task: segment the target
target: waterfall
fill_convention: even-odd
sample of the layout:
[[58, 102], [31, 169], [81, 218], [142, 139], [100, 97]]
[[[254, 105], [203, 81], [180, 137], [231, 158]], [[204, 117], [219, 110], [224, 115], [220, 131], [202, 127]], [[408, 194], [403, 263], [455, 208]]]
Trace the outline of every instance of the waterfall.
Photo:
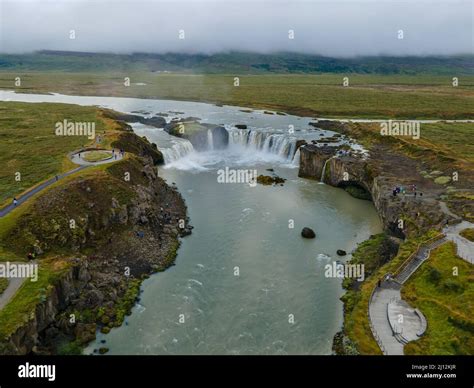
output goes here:
[[[231, 129], [229, 132], [229, 143], [244, 146], [258, 151], [262, 151], [278, 155], [283, 158], [291, 162], [296, 158], [296, 138], [280, 133], [275, 133], [257, 130], [239, 129]], [[299, 158], [299, 152], [298, 154], [298, 160]]]
[[[226, 130], [229, 134], [229, 147], [236, 147], [232, 151], [239, 153], [244, 148], [250, 151], [257, 151], [277, 156], [287, 163], [295, 166], [299, 166], [300, 153], [296, 148], [297, 138], [284, 133], [279, 133], [261, 130], [237, 129], [232, 128]], [[219, 149], [218, 138], [214, 143], [214, 135], [211, 129], [207, 129], [207, 139], [202, 137], [202, 146], [194, 148], [190, 141], [186, 139], [171, 136], [172, 140], [164, 139], [160, 150], [163, 155], [165, 164], [169, 164], [178, 160], [192, 152], [197, 153]], [[262, 157], [261, 153], [258, 157]]]
[[327, 159], [326, 160], [324, 163], [322, 170], [320, 181], [321, 183], [325, 183], [324, 182], [326, 167], [327, 163], [334, 157], [331, 157]]
[[193, 146], [192, 146], [191, 142], [185, 139], [177, 139], [173, 141], [174, 144], [168, 148], [163, 148], [159, 150], [162, 152], [165, 164], [167, 164], [177, 160], [185, 156], [194, 150]]
[[295, 166], [299, 166], [300, 164], [300, 148], [298, 148], [293, 158], [292, 164]]
[[214, 148], [213, 135], [211, 129], [208, 129], [207, 132], [207, 150], [213, 150]]

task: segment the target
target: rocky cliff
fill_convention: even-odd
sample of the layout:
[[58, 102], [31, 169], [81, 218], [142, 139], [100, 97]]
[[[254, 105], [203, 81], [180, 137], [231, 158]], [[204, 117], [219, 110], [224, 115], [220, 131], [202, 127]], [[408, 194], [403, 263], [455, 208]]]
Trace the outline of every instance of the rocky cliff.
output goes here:
[[[56, 321], [58, 314], [76, 300], [84, 289], [91, 278], [86, 261], [78, 259], [71, 259], [69, 268], [51, 288], [46, 299], [38, 304], [28, 320], [7, 338], [2, 340], [0, 344], [1, 354], [8, 355], [23, 355], [31, 353], [41, 353], [40, 345], [44, 336], [45, 331], [54, 324], [58, 324], [63, 326], [64, 332], [72, 332], [65, 319], [60, 322]], [[92, 333], [95, 337], [95, 327]]]
[[[367, 193], [367, 197], [372, 200], [382, 222], [384, 229], [394, 236], [404, 238], [410, 235], [416, 235], [426, 231], [431, 228], [441, 227], [446, 221], [448, 217], [440, 211], [439, 203], [437, 199], [438, 192], [432, 187], [421, 187], [424, 196], [414, 197], [413, 193], [409, 191], [410, 183], [414, 181], [419, 182], [419, 177], [416, 169], [407, 158], [397, 155], [396, 168], [380, 159], [379, 155], [376, 151], [367, 158], [349, 153], [342, 155], [336, 153], [337, 149], [333, 147], [317, 147], [313, 145], [307, 145], [300, 148], [300, 159], [299, 176], [320, 180], [326, 160], [327, 162], [324, 173], [324, 182], [330, 185], [343, 188], [351, 194], [355, 192], [361, 194]], [[394, 197], [393, 189], [404, 185], [408, 191], [406, 195], [399, 194]], [[405, 168], [399, 168], [405, 164]]]
[[[17, 224], [8, 237], [9, 247], [23, 256], [34, 246], [41, 253], [38, 258], [40, 271], [53, 268], [57, 262], [67, 262], [67, 269], [57, 275], [45, 290], [31, 289], [29, 293], [18, 297], [36, 298], [35, 292], [39, 292], [39, 300], [31, 314], [25, 315], [20, 324], [8, 333], [4, 332], [0, 345], [0, 352], [6, 354], [41, 354], [78, 353], [82, 346], [93, 340], [97, 329], [105, 333], [113, 327], [120, 326], [136, 301], [142, 279], [157, 271], [162, 271], [173, 263], [179, 244], [179, 237], [191, 233], [184, 200], [176, 190], [158, 177], [151, 157], [141, 158], [129, 155], [129, 158], [113, 164], [102, 170], [92, 170], [49, 190], [35, 201], [30, 210], [17, 220]], [[69, 226], [74, 219], [74, 228]], [[66, 345], [66, 351], [61, 350]]]
[[318, 147], [312, 144], [308, 144], [300, 147], [300, 159], [299, 176], [305, 178], [320, 179], [322, 174], [323, 167], [326, 161], [332, 157], [335, 153], [335, 149], [332, 147]]
[[[223, 149], [227, 147], [229, 142], [229, 135], [226, 129], [222, 126], [218, 126], [213, 124], [201, 123], [194, 121], [173, 121], [165, 126], [164, 130], [168, 132], [171, 135], [187, 139], [191, 142], [194, 148], [199, 151], [207, 150], [211, 147], [214, 149]], [[212, 144], [210, 144], [211, 138], [212, 140]]]

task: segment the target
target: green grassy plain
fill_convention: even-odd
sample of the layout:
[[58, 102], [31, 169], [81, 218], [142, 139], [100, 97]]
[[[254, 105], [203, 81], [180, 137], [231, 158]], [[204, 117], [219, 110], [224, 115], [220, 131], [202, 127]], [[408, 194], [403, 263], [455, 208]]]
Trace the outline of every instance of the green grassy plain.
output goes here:
[[[201, 75], [191, 74], [143, 72], [105, 73], [107, 72], [81, 73], [2, 71], [0, 75], [0, 89], [17, 91], [27, 93], [44, 93], [55, 92], [72, 95], [116, 96], [144, 98], [155, 98], [198, 101], [274, 110], [309, 116], [365, 118], [402, 118], [409, 119], [432, 118], [451, 119], [474, 118], [474, 76], [461, 76], [457, 87], [452, 87], [452, 77], [436, 75], [386, 75], [344, 74], [299, 75], [295, 74], [239, 75], [239, 86], [234, 86], [234, 74], [212, 74]], [[22, 80], [22, 85], [15, 88], [14, 79], [19, 76]], [[124, 86], [124, 77], [130, 77], [131, 86]], [[343, 79], [346, 75], [349, 79], [349, 86], [343, 87]], [[147, 85], [135, 85], [143, 82]]]

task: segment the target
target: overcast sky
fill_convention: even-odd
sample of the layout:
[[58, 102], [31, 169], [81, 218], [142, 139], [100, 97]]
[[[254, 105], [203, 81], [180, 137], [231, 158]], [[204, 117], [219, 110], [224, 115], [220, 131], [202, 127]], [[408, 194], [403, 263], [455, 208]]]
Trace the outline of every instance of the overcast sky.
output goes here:
[[[473, 53], [474, 0], [454, 0], [434, 1], [414, 0], [408, 1], [372, 0], [321, 1], [313, 0], [221, 1], [183, 0], [166, 1], [100, 0], [0, 0], [0, 51], [10, 53], [28, 52], [42, 49], [97, 52], [165, 52], [212, 53], [231, 50], [239, 50], [263, 52], [294, 51], [334, 56], [374, 55], [379, 54], [412, 55]], [[75, 30], [75, 39], [70, 39], [70, 30]], [[184, 30], [184, 39], [179, 39], [179, 30]], [[294, 30], [294, 39], [289, 39], [289, 30]], [[403, 30], [403, 39], [399, 39], [399, 30]]]

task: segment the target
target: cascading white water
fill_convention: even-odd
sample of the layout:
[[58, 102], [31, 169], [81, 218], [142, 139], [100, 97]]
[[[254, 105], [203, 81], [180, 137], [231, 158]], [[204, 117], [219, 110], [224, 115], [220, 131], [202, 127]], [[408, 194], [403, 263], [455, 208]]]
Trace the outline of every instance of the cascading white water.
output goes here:
[[[260, 151], [279, 156], [283, 159], [297, 166], [299, 163], [299, 150], [296, 150], [296, 138], [280, 133], [274, 133], [256, 130], [235, 130], [231, 129], [229, 131], [229, 146], [236, 145], [253, 150]], [[165, 164], [174, 162], [195, 151], [191, 142], [185, 139], [179, 138], [174, 138], [171, 147], [159, 148], [163, 155]], [[211, 152], [214, 148], [214, 143], [212, 131], [208, 129], [207, 134], [207, 150]]]
[[300, 148], [298, 148], [293, 158], [292, 164], [295, 166], [299, 166], [300, 164]]
[[207, 149], [209, 150], [213, 150], [214, 148], [213, 135], [211, 130], [209, 129], [208, 128], [207, 135]]
[[160, 151], [162, 152], [165, 164], [173, 162], [181, 158], [194, 151], [194, 149], [190, 141], [185, 139], [177, 139], [172, 142], [174, 143], [171, 147], [165, 148], [161, 148]]
[[324, 163], [322, 170], [320, 181], [322, 183], [324, 183], [324, 180], [327, 163], [334, 157], [331, 157], [327, 159]]
[[257, 150], [275, 154], [289, 161], [293, 161], [296, 155], [295, 151], [296, 147], [296, 139], [285, 134], [268, 132], [256, 130], [238, 129], [231, 129], [229, 132], [229, 142], [232, 144], [238, 145]]

